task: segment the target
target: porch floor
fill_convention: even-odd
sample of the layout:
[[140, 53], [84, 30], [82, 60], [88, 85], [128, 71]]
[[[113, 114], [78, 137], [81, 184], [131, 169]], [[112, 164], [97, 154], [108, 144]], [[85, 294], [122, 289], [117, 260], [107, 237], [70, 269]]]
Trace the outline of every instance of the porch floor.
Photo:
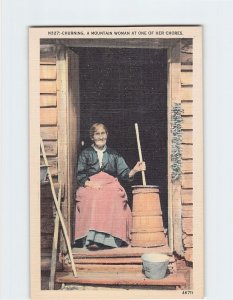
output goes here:
[[65, 274], [57, 274], [57, 282], [67, 284], [92, 285], [123, 286], [162, 286], [173, 287], [177, 289], [180, 289], [184, 287], [186, 283], [183, 273], [172, 274], [168, 275], [164, 278], [159, 280], [150, 279], [146, 278], [142, 272], [96, 272], [88, 273], [83, 271], [79, 272], [77, 277], [74, 277], [72, 273]]
[[140, 256], [145, 253], [151, 253], [149, 252], [158, 253], [162, 253], [170, 255], [172, 255], [172, 253], [168, 245], [157, 247], [147, 247], [149, 248], [141, 247], [134, 247], [130, 245], [126, 247], [115, 248], [93, 251], [91, 251], [85, 248], [73, 248], [72, 250], [74, 258], [83, 257], [135, 257]]
[[84, 248], [73, 248], [73, 256], [78, 276], [74, 278], [69, 260], [67, 256], [63, 262], [64, 272], [57, 273], [56, 282], [65, 284], [66, 285], [72, 284], [102, 286], [138, 286], [165, 287], [182, 288], [186, 283], [184, 274], [168, 271], [164, 279], [157, 280], [147, 279], [142, 270], [142, 262], [141, 255], [145, 253], [162, 253], [170, 256], [170, 264], [174, 264], [174, 259], [170, 249], [168, 246], [147, 248], [127, 246], [129, 247], [126, 247], [94, 251], [90, 251]]

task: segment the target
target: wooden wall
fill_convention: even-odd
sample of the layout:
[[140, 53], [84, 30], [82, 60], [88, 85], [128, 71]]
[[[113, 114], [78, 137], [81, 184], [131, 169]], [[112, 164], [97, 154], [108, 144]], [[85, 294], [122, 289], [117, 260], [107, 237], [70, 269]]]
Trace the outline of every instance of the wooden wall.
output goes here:
[[192, 123], [193, 119], [193, 98], [192, 94], [193, 80], [193, 64], [192, 43], [192, 39], [185, 39], [181, 41], [181, 51], [180, 55], [181, 63], [181, 105], [183, 110], [182, 137], [182, 166], [181, 189], [181, 202], [182, 238], [184, 250], [184, 256], [187, 261], [192, 261], [193, 235], [193, 180], [193, 125]]
[[[41, 46], [40, 65], [40, 133], [43, 140], [49, 165], [51, 166], [50, 170], [55, 184], [57, 183], [58, 175], [58, 137], [57, 114], [57, 81], [56, 58], [56, 51], [55, 46]], [[41, 249], [42, 257], [51, 256], [52, 243], [54, 228], [54, 218], [55, 210], [51, 190], [49, 182], [48, 184], [41, 185]], [[41, 164], [44, 164], [43, 158], [41, 154]]]

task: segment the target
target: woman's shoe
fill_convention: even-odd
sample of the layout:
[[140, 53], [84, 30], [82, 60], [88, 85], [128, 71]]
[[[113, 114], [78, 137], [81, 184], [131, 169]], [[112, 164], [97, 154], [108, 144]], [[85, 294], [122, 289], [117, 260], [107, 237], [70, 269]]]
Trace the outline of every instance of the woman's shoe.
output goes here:
[[87, 248], [88, 250], [93, 251], [99, 250], [102, 248], [100, 246], [94, 243], [87, 246]]

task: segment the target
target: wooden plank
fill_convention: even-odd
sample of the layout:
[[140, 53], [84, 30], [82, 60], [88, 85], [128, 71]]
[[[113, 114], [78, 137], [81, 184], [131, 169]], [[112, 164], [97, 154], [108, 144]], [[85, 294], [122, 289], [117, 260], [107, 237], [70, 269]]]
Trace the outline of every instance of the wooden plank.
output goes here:
[[[44, 145], [46, 154], [46, 156], [56, 156], [58, 152], [57, 149], [57, 141], [44, 141]], [[42, 151], [41, 154], [42, 156]]]
[[[173, 62], [171, 66], [171, 72], [172, 76], [171, 79], [171, 95], [172, 101], [177, 102], [181, 101], [180, 100], [180, 88], [181, 88], [180, 84], [180, 80], [181, 66], [179, 62]], [[179, 61], [178, 57], [177, 56], [177, 61]], [[176, 51], [176, 50], [177, 49], [173, 50]], [[179, 54], [174, 54], [177, 55]]]
[[74, 52], [68, 49], [67, 53], [68, 67], [68, 87], [67, 120], [68, 132], [67, 130], [68, 140], [67, 148], [68, 156], [66, 161], [68, 170], [67, 177], [67, 221], [69, 225], [69, 234], [72, 235], [72, 231], [75, 226], [75, 221], [73, 217], [76, 209], [73, 203], [73, 198], [76, 192], [77, 181], [76, 178], [76, 170], [75, 165], [77, 161], [78, 148], [80, 144], [80, 100], [79, 96], [80, 92], [79, 81], [79, 62], [78, 55]]
[[[59, 216], [57, 212], [56, 213], [56, 214], [54, 222], [54, 226], [53, 243], [52, 248], [51, 265], [49, 283], [49, 289], [52, 290], [54, 289], [55, 279], [55, 275], [57, 263], [57, 255], [58, 255], [57, 251], [58, 247], [59, 229], [59, 225], [60, 221], [59, 220]], [[61, 184], [59, 184], [58, 203], [58, 204], [60, 208], [61, 201], [62, 189]]]
[[188, 261], [192, 262], [193, 260], [193, 249], [191, 248], [189, 248], [185, 250], [184, 256], [186, 260], [187, 261]]
[[57, 103], [57, 99], [56, 94], [41, 94], [40, 97], [40, 107], [56, 107]]
[[88, 257], [90, 258], [82, 258], [74, 259], [75, 263], [84, 264], [140, 264], [142, 263], [142, 259], [137, 257], [131, 258], [132, 257], [112, 258], [94, 258]]
[[[64, 43], [66, 47], [71, 48], [81, 47], [90, 48], [94, 48], [92, 47], [99, 48], [134, 48], [144, 48], [148, 49], [149, 48], [154, 49], [156, 48], [163, 49], [171, 47], [177, 44], [180, 40], [180, 39], [145, 39], [90, 39], [77, 39], [71, 38], [73, 39], [67, 39]], [[55, 44], [56, 39], [50, 39], [52, 38], [48, 39], [43, 39], [43, 43], [47, 45], [51, 43], [52, 40]]]
[[181, 68], [181, 72], [184, 72], [182, 71], [187, 72], [189, 71], [190, 72], [194, 71], [193, 70], [193, 65], [183, 65], [182, 63]]
[[40, 60], [40, 64], [43, 65], [56, 65], [56, 57], [41, 57]]
[[44, 248], [51, 248], [52, 250], [52, 242], [53, 238], [52, 234], [41, 234], [41, 246], [42, 250]]
[[46, 215], [41, 217], [41, 224], [40, 222], [41, 228], [41, 233], [44, 234], [42, 233], [49, 234], [53, 234], [54, 228], [54, 220], [52, 214], [49, 218], [48, 215]]
[[41, 187], [40, 196], [40, 200], [41, 218], [42, 218], [46, 216], [48, 218], [53, 219], [54, 212], [55, 212], [52, 198], [51, 187], [49, 190], [49, 185], [47, 185]]
[[48, 250], [50, 249], [44, 249], [41, 253], [41, 257], [47, 257], [51, 258], [51, 251]]
[[190, 117], [185, 117], [187, 116], [183, 117], [183, 120], [181, 125], [183, 130], [192, 129], [193, 129], [193, 123], [192, 125], [193, 119], [193, 118], [189, 116]]
[[[42, 185], [41, 188], [41, 197], [44, 198], [51, 198], [52, 196], [51, 188], [49, 183], [45, 185]], [[54, 186], [56, 194], [58, 194], [59, 190], [59, 184], [58, 182], [54, 182]], [[61, 195], [62, 199], [64, 197], [64, 193], [65, 189], [64, 190], [64, 185], [62, 185], [62, 197]], [[52, 159], [50, 160], [55, 159], [57, 160], [56, 156], [55, 158], [51, 157], [52, 158], [48, 158], [47, 160]]]
[[178, 255], [182, 255], [183, 253], [182, 235], [181, 220], [181, 188], [180, 184], [176, 183], [174, 183], [173, 186], [172, 201], [173, 199], [173, 218], [174, 238], [174, 249]]
[[189, 235], [185, 234], [183, 236], [183, 241], [185, 248], [189, 248], [193, 247], [193, 235]]
[[182, 181], [181, 185], [182, 183], [182, 188], [192, 188], [193, 186], [193, 175], [191, 174], [182, 174]]
[[40, 45], [40, 58], [42, 62], [43, 60], [43, 58], [55, 58], [56, 56], [56, 50], [57, 46], [55, 44], [51, 44], [51, 40], [47, 40], [49, 41], [45, 43], [42, 42]]
[[193, 115], [193, 102], [191, 101], [186, 102], [182, 101], [181, 103], [181, 107], [183, 111], [182, 114], [182, 116], [188, 116]]
[[157, 280], [153, 279], [149, 279], [145, 277], [145, 276], [142, 272], [134, 273], [132, 277], [132, 272], [128, 273], [120, 272], [110, 272], [106, 273], [96, 272], [89, 273], [85, 272], [80, 272], [79, 276], [75, 277], [70, 274], [64, 276], [64, 274], [57, 274], [57, 278], [56, 282], [65, 283], [77, 283], [81, 284], [104, 285], [121, 285], [144, 286], [184, 286], [186, 283], [184, 276], [182, 273], [173, 274], [169, 275], [162, 279]]
[[[68, 223], [67, 202], [67, 183], [68, 177], [67, 162], [68, 154], [67, 150], [68, 140], [68, 124], [67, 115], [68, 109], [67, 105], [68, 87], [67, 77], [68, 79], [67, 60], [66, 53], [67, 49], [60, 45], [57, 49], [57, 97], [58, 119], [58, 171], [59, 181], [65, 185], [65, 193], [62, 205], [62, 211], [65, 221], [65, 223], [69, 236], [70, 232], [70, 224]], [[66, 244], [64, 239], [61, 234], [60, 243], [60, 252], [64, 252], [68, 250], [66, 250]]]
[[57, 92], [57, 85], [56, 80], [41, 80], [40, 83], [40, 93], [48, 94], [53, 93], [53, 94]]
[[193, 55], [194, 54], [190, 53], [181, 52], [181, 57], [180, 55], [181, 59], [181, 64], [186, 65], [192, 65], [193, 63]]
[[[47, 219], [45, 218], [54, 220], [56, 212], [56, 209], [53, 203], [53, 201], [52, 197], [47, 196], [49, 197], [41, 199], [41, 203], [42, 202], [40, 206], [41, 208], [41, 220], [42, 218]], [[45, 232], [42, 233], [46, 233], [52, 234], [53, 232], [49, 231], [51, 230], [49, 228], [47, 233], [45, 229]], [[44, 220], [44, 223], [46, 223], [46, 220]], [[49, 222], [48, 220], [47, 222]]]
[[193, 190], [191, 189], [182, 189], [181, 194], [182, 204], [192, 204], [193, 202]]
[[47, 140], [57, 140], [57, 138], [58, 130], [56, 126], [48, 126], [44, 127], [45, 126], [41, 127], [40, 128], [40, 132], [41, 136], [44, 141]]
[[40, 124], [43, 125], [57, 125], [57, 109], [55, 108], [40, 108]]
[[[51, 257], [42, 257], [41, 260], [41, 270], [44, 271], [48, 271], [50, 270], [51, 262]], [[56, 265], [56, 270], [58, 271], [62, 271], [62, 264], [58, 261]]]
[[185, 232], [187, 234], [193, 234], [193, 218], [182, 218], [182, 226], [183, 232]]
[[[41, 203], [41, 207], [43, 206], [47, 207], [47, 211], [44, 212], [51, 214], [53, 214], [53, 212], [56, 213], [56, 212], [52, 198], [51, 186], [50, 185], [48, 180], [47, 184], [45, 184], [41, 185], [40, 192]], [[59, 188], [59, 184], [56, 182], [54, 182], [54, 186], [56, 194], [58, 194]], [[64, 186], [62, 186], [62, 198], [64, 195]], [[53, 159], [53, 157], [50, 158]]]
[[41, 65], [40, 68], [40, 79], [46, 79], [50, 80], [52, 79], [56, 79], [56, 65]]
[[181, 170], [183, 174], [185, 173], [189, 173], [193, 172], [193, 160], [182, 160], [182, 165]]
[[182, 86], [191, 85], [193, 84], [193, 73], [191, 72], [181, 72], [180, 75], [181, 84]]
[[182, 218], [192, 218], [193, 216], [193, 205], [191, 204], [186, 204], [188, 205], [183, 205], [182, 208]]
[[[76, 263], [76, 269], [78, 273], [83, 271], [84, 272], [138, 272], [142, 271], [142, 264], [133, 265], [131, 264], [125, 264], [123, 265], [119, 264], [113, 265], [115, 264], [80, 264]], [[72, 270], [70, 265], [64, 265], [64, 271], [67, 272], [71, 272]]]
[[182, 155], [182, 159], [192, 159], [193, 157], [193, 145], [186, 144], [182, 144], [181, 147]]
[[150, 252], [157, 253], [161, 253], [169, 255], [172, 255], [171, 249], [167, 246], [155, 247], [146, 248], [142, 247], [137, 247], [127, 246], [129, 247], [124, 247], [94, 251], [89, 251], [88, 249], [84, 248], [74, 248], [72, 249], [74, 258], [81, 258], [96, 257], [94, 258], [107, 257], [111, 258], [118, 257], [141, 257], [142, 254], [147, 253], [152, 253]]
[[[168, 172], [168, 218], [169, 242], [170, 247], [178, 253], [182, 253], [182, 243], [180, 235], [181, 229], [178, 224], [180, 215], [179, 214], [179, 202], [180, 200], [178, 195], [180, 188], [180, 184], [173, 185], [170, 172]], [[169, 48], [168, 53], [168, 88], [168, 97], [169, 101], [168, 110], [168, 114], [171, 115], [171, 111], [174, 103], [180, 103], [181, 99], [180, 97], [181, 93], [180, 75], [181, 71], [180, 56], [180, 42], [176, 43], [176, 44]], [[168, 170], [171, 164], [171, 154], [172, 150], [171, 146], [171, 142], [168, 142], [168, 156], [170, 159], [168, 159]], [[171, 141], [172, 137], [171, 133], [168, 131], [168, 140]], [[173, 203], [176, 208], [176, 212], [174, 213], [173, 207]], [[176, 189], [178, 192], [175, 192]]]
[[181, 53], [193, 53], [193, 44], [192, 39], [181, 39]]
[[54, 210], [53, 205], [51, 193], [50, 191], [47, 196], [48, 197], [42, 197], [42, 193], [41, 196], [41, 202], [40, 206], [41, 210], [41, 218], [45, 217], [46, 216], [48, 218], [53, 218], [54, 212], [55, 214], [55, 208]]
[[182, 144], [192, 144], [193, 142], [193, 131], [191, 130], [183, 130], [182, 133]]
[[181, 100], [193, 100], [193, 97], [192, 92], [193, 88], [191, 87], [182, 86], [181, 89], [181, 95], [180, 93]]
[[51, 201], [52, 197], [51, 189], [47, 188], [48, 185], [49, 187], [49, 184], [47, 184], [46, 187], [46, 189], [42, 189], [45, 187], [43, 186], [42, 186], [40, 194], [41, 202], [41, 214], [52, 215], [53, 213], [53, 202]]

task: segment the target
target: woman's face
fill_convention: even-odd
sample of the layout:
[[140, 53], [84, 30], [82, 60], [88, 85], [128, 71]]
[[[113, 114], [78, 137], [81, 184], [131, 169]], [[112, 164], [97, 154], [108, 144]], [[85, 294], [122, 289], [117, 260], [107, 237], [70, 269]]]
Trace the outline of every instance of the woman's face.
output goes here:
[[96, 147], [96, 148], [100, 149], [104, 149], [102, 148], [106, 145], [107, 139], [107, 134], [105, 130], [102, 126], [98, 126], [96, 129], [96, 132], [95, 130], [94, 135], [92, 139], [93, 140]]

